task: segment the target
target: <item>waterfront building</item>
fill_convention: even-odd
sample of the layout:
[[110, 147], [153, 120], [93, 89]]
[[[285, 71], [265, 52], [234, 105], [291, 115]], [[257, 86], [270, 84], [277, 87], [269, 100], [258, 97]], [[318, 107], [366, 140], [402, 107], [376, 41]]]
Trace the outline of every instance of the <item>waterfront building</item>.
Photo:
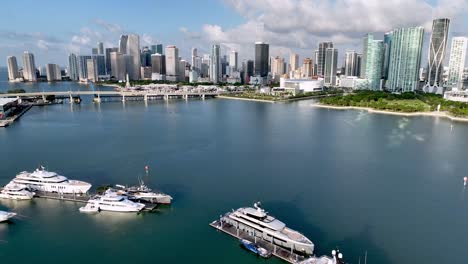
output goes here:
[[446, 18], [442, 18], [433, 20], [432, 32], [429, 46], [428, 55], [428, 62], [426, 84], [423, 91], [432, 93], [443, 94], [443, 81], [442, 77], [443, 69], [443, 62], [445, 58], [445, 53], [448, 40], [448, 32], [449, 28], [450, 20]]
[[187, 61], [183, 60], [179, 60], [179, 64], [178, 68], [179, 72], [178, 74], [179, 78], [179, 81], [183, 81], [184, 83], [186, 81], [186, 77], [188, 77], [188, 74], [186, 74], [186, 69], [188, 64]]
[[295, 53], [291, 53], [290, 56], [290, 62], [289, 60], [290, 67], [289, 71], [294, 71], [298, 69], [299, 67], [299, 55]]
[[382, 87], [381, 84], [383, 66], [384, 52], [385, 54], [384, 42], [380, 40], [374, 40], [372, 35], [369, 34], [367, 46], [366, 65], [366, 71], [365, 75], [369, 82], [369, 89], [374, 90], [381, 90]]
[[7, 57], [8, 75], [8, 79], [11, 81], [13, 81], [19, 78], [19, 73], [17, 61], [15, 56], [9, 56]]
[[333, 48], [333, 43], [331, 42], [321, 42], [323, 43], [319, 43], [319, 47], [317, 55], [318, 57], [316, 61], [317, 65], [317, 75], [321, 77], [324, 77], [325, 75], [325, 68], [326, 52], [328, 48]]
[[111, 75], [112, 75], [111, 58], [110, 54], [113, 52], [118, 52], [119, 50], [119, 48], [115, 47], [111, 48], [106, 48], [105, 51], [106, 69], [106, 74]]
[[324, 85], [324, 80], [322, 79], [292, 79], [280, 78], [280, 85], [278, 89], [274, 88], [273, 92], [288, 92], [293, 94], [294, 95], [299, 94], [297, 93], [318, 92], [323, 91]]
[[254, 70], [256, 76], [264, 77], [268, 76], [269, 60], [269, 44], [262, 42], [256, 42], [255, 45], [255, 66]]
[[356, 67], [356, 75], [357, 77], [361, 76], [362, 59], [363, 55], [361, 54], [357, 54]]
[[212, 82], [214, 83], [218, 83], [220, 80], [221, 72], [220, 68], [221, 64], [220, 57], [220, 45], [216, 44], [215, 43], [212, 47], [211, 59], [210, 72], [210, 77]]
[[98, 47], [98, 54], [100, 55], [104, 55], [104, 46], [103, 42], [99, 42], [97, 43]]
[[98, 81], [98, 68], [96, 58], [92, 57], [94, 58], [89, 59], [88, 58], [86, 62], [87, 66], [87, 78], [89, 81], [96, 82]]
[[418, 86], [418, 77], [421, 60], [422, 47], [423, 43], [424, 29], [421, 27], [412, 27], [408, 28], [403, 28], [395, 29], [393, 33], [392, 48], [390, 57], [389, 76], [386, 85], [387, 89], [393, 92], [413, 92]]
[[144, 67], [150, 67], [151, 65], [151, 50], [146, 46], [144, 46], [142, 51], [141, 54], [141, 66]]
[[447, 87], [455, 87], [461, 89], [463, 88], [463, 80], [465, 60], [468, 46], [468, 37], [453, 37], [452, 40], [450, 56], [449, 65], [449, 69]]
[[114, 51], [110, 53], [111, 74], [111, 78], [113, 77], [115, 80], [120, 81], [124, 81], [126, 78], [126, 65], [124, 56], [121, 52]]
[[55, 64], [47, 64], [46, 67], [46, 71], [47, 81], [50, 82], [54, 81], [58, 81], [62, 80], [61, 71], [59, 65]]
[[68, 60], [69, 65], [68, 72], [69, 78], [74, 81], [78, 81], [79, 79], [78, 60], [76, 55], [72, 53], [70, 55], [69, 53]]
[[308, 58], [305, 58], [303, 62], [302, 69], [302, 77], [306, 79], [311, 79], [313, 75], [313, 63], [312, 59]]
[[80, 81], [84, 81], [88, 79], [87, 60], [92, 58], [91, 56], [87, 55], [81, 55], [79, 56], [78, 57], [78, 69], [79, 79]]
[[346, 51], [345, 56], [345, 70], [344, 75], [349, 76], [357, 76], [357, 53], [354, 51]]
[[[162, 75], [165, 76], [166, 74], [166, 61], [165, 56], [158, 53], [151, 55], [152, 67], [152, 74], [156, 74], [160, 76]], [[153, 79], [156, 80], [160, 80], [159, 78], [157, 79]]]
[[338, 86], [342, 88], [350, 88], [354, 90], [364, 90], [369, 89], [369, 83], [368, 79], [363, 79], [356, 76], [341, 76], [338, 82]]
[[36, 73], [36, 69], [34, 55], [31, 53], [27, 51], [25, 51], [23, 55], [23, 76], [24, 80], [33, 82], [37, 81]]
[[106, 56], [98, 54], [96, 55], [92, 55], [92, 58], [95, 60], [98, 74], [98, 76], [105, 76], [106, 74], [105, 57]]
[[179, 62], [178, 64], [179, 58], [179, 54], [178, 49], [177, 47], [173, 45], [168, 45], [170, 46], [167, 46], [165, 51], [166, 55], [166, 80], [171, 81], [178, 81], [178, 70]]
[[248, 60], [246, 64], [246, 76], [250, 78], [251, 77], [254, 75], [254, 66], [255, 64], [253, 60]]
[[327, 48], [325, 54], [325, 62], [324, 73], [325, 85], [336, 85], [337, 66], [338, 50], [335, 48]]
[[233, 71], [237, 71], [239, 66], [238, 65], [238, 52], [234, 50], [232, 50], [230, 54], [229, 61], [229, 65]]
[[200, 69], [201, 68], [197, 67], [197, 63], [198, 53], [197, 48], [192, 48], [191, 64], [192, 70], [193, 71], [199, 72]]
[[271, 68], [272, 76], [273, 77], [275, 82], [279, 82], [280, 77], [284, 74], [284, 60], [285, 59], [278, 56], [273, 59]]
[[140, 40], [138, 35], [134, 34], [130, 34], [129, 36], [128, 34], [127, 45], [127, 53], [125, 53], [131, 56], [132, 56], [132, 63], [130, 64], [130, 68], [126, 68], [129, 75], [130, 80], [139, 80], [140, 78], [141, 57], [140, 46]]
[[121, 35], [119, 41], [119, 51], [121, 54], [125, 54], [127, 53], [127, 49], [128, 35]]
[[392, 43], [393, 36], [393, 32], [388, 32], [384, 34], [384, 50], [383, 69], [382, 71], [383, 75], [383, 79], [386, 80], [388, 79], [388, 74], [390, 62], [391, 47]]
[[362, 78], [366, 78], [366, 71], [367, 65], [366, 67], [367, 61], [367, 52], [369, 40], [373, 40], [373, 35], [371, 34], [366, 34], [363, 39], [363, 51], [361, 59], [360, 76]]
[[40, 65], [42, 66], [38, 66], [39, 77], [43, 77], [46, 78], [47, 76], [47, 69], [46, 65]]

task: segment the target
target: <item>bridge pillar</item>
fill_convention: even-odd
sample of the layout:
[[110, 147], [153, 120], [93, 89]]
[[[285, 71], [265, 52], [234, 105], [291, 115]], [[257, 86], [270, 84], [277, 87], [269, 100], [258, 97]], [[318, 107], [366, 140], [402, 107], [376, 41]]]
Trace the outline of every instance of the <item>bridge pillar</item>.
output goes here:
[[204, 101], [205, 98], [205, 94], [202, 94], [202, 98]]
[[144, 96], [144, 101], [147, 102], [148, 100], [148, 96], [146, 93]]
[[100, 94], [97, 94], [97, 97], [94, 98], [94, 102], [98, 103], [102, 103], [101, 102]]
[[167, 95], [164, 95], [164, 100], [168, 101], [169, 99], [169, 95], [165, 94]]
[[17, 96], [18, 103], [21, 104], [22, 102], [22, 101], [21, 97]]
[[123, 102], [127, 101], [125, 99], [125, 95], [122, 95], [122, 102]]
[[42, 95], [42, 99], [45, 103], [46, 99], [46, 97], [43, 93]]
[[188, 94], [186, 94], [182, 97], [186, 100], [188, 100]]
[[73, 96], [70, 94], [69, 98], [70, 104], [73, 104], [74, 102]]

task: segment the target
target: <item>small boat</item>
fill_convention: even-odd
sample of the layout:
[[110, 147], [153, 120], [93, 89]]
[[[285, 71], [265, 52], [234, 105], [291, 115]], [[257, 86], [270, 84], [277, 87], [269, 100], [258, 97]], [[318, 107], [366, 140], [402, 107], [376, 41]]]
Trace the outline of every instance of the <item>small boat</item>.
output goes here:
[[9, 220], [11, 218], [17, 215], [15, 214], [17, 213], [10, 212], [0, 211], [0, 222], [5, 222]]
[[132, 186], [128, 188], [122, 185], [116, 185], [116, 188], [119, 188], [118, 191], [120, 194], [127, 195], [131, 199], [136, 200], [140, 200], [153, 203], [164, 204], [170, 204], [173, 198], [169, 195], [161, 192], [154, 191], [147, 186], [141, 179], [139, 186]]
[[87, 206], [81, 207], [80, 206], [79, 211], [83, 213], [97, 213], [101, 210], [93, 204], [88, 203], [88, 204], [85, 205]]
[[271, 253], [270, 251], [266, 249], [261, 247], [253, 242], [250, 241], [245, 239], [240, 239], [241, 246], [246, 249], [254, 253], [259, 256], [264, 258], [268, 258], [271, 257]]

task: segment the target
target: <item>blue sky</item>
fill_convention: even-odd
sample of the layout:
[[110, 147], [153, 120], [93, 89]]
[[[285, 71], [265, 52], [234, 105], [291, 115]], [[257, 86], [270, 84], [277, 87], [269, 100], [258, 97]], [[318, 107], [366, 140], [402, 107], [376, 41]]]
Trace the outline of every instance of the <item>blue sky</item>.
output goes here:
[[[237, 50], [241, 59], [253, 58], [253, 42], [260, 40], [270, 42], [270, 55], [288, 57], [291, 52], [300, 53], [300, 59], [311, 57], [320, 41], [333, 41], [341, 54], [347, 49], [361, 50], [362, 36], [368, 32], [375, 32], [377, 36], [396, 27], [407, 26], [424, 26], [429, 37], [432, 19], [438, 17], [448, 17], [452, 19], [450, 34], [468, 36], [468, 0], [270, 0], [211, 0], [193, 1], [183, 0], [161, 1], [140, 0], [124, 1], [101, 0], [97, 1], [83, 0], [70, 2], [54, 0], [33, 1], [29, 0], [8, 0], [3, 2], [0, 11], [0, 59], [9, 55], [17, 55], [20, 66], [22, 51], [29, 50], [35, 54], [37, 65], [48, 63], [57, 63], [66, 66], [66, 57], [69, 52], [88, 54], [98, 41], [103, 41], [107, 47], [117, 45], [119, 35], [123, 33], [136, 33], [140, 35], [142, 46], [155, 43], [174, 44], [179, 46], [181, 56], [187, 59], [192, 47], [197, 47], [201, 53], [208, 53], [211, 44], [220, 43], [224, 51]], [[5, 65], [5, 58], [0, 60], [0, 65]]]

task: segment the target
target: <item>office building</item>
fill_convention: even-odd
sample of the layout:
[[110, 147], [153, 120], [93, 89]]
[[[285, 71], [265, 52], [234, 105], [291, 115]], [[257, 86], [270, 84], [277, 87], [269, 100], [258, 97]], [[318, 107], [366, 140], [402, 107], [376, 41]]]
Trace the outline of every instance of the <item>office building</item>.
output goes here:
[[127, 53], [127, 49], [128, 35], [121, 35], [119, 41], [119, 51], [121, 54], [125, 54]]
[[166, 72], [166, 62], [165, 55], [162, 55], [158, 53], [151, 55], [152, 73], [152, 77], [150, 77], [154, 80], [165, 80]]
[[238, 70], [238, 52], [234, 50], [232, 50], [230, 54], [229, 61], [229, 65], [233, 72]]
[[389, 65], [390, 61], [391, 47], [393, 36], [393, 32], [388, 32], [384, 34], [384, 54], [382, 76], [384, 80], [387, 80], [388, 78]]
[[442, 76], [443, 70], [443, 64], [445, 57], [445, 53], [448, 40], [448, 32], [449, 28], [450, 20], [446, 18], [433, 20], [432, 31], [429, 47], [428, 54], [428, 61], [426, 83], [424, 87], [424, 92], [443, 94], [443, 81]]
[[84, 81], [88, 79], [87, 61], [88, 59], [92, 59], [92, 57], [88, 55], [82, 55], [78, 56], [78, 69], [79, 79], [80, 81]]
[[8, 75], [8, 79], [11, 81], [13, 81], [19, 78], [19, 71], [17, 61], [15, 56], [11, 56], [7, 57]]
[[98, 55], [98, 48], [92, 48], [92, 55]]
[[383, 65], [384, 54], [385, 52], [384, 42], [380, 40], [374, 40], [371, 34], [367, 36], [369, 36], [367, 45], [366, 66], [366, 71], [365, 75], [369, 82], [369, 89], [374, 90], [381, 90], [382, 87], [381, 84]]
[[271, 72], [275, 82], [279, 82], [280, 76], [281, 78], [285, 71], [284, 66], [284, 58], [277, 56], [272, 61]]
[[161, 44], [155, 44], [157, 45], [152, 45], [150, 46], [151, 52], [151, 54], [155, 54], [157, 53], [162, 55], [164, 54], [163, 45]]
[[79, 80], [78, 60], [77, 56], [75, 54], [71, 53], [68, 57], [68, 73], [70, 80], [77, 81]]
[[99, 42], [97, 43], [98, 47], [98, 54], [100, 55], [104, 55], [104, 46], [103, 42]]
[[111, 74], [111, 80], [112, 78], [118, 81], [122, 81], [126, 80], [126, 64], [124, 56], [125, 55], [121, 53], [116, 51], [114, 51], [110, 53]]
[[314, 70], [313, 74], [314, 76], [318, 76], [318, 68], [319, 54], [319, 50], [315, 50], [313, 53], [314, 57], [314, 61], [313, 59], [314, 65]]
[[453, 37], [452, 40], [450, 55], [449, 64], [449, 69], [447, 85], [449, 87], [455, 87], [459, 89], [463, 89], [463, 80], [465, 60], [468, 46], [468, 37]]
[[97, 82], [98, 80], [98, 71], [97, 62], [95, 58], [94, 57], [90, 59], [88, 59], [86, 60], [87, 68], [87, 79], [92, 82]]
[[317, 63], [317, 75], [321, 77], [324, 77], [325, 73], [325, 64], [326, 50], [329, 48], [333, 48], [333, 43], [331, 42], [323, 42], [319, 44]]
[[139, 80], [140, 78], [141, 57], [139, 36], [135, 34], [130, 34], [129, 36], [128, 34], [127, 45], [127, 52], [126, 54], [131, 56], [132, 63], [130, 64], [130, 68], [127, 68], [127, 70], [130, 80]]
[[268, 76], [269, 68], [269, 44], [262, 42], [256, 42], [255, 45], [255, 69], [254, 67], [255, 76], [266, 77]]
[[166, 80], [171, 81], [178, 81], [178, 74], [179, 58], [179, 54], [178, 49], [177, 47], [173, 45], [168, 45], [170, 46], [167, 46], [165, 51], [166, 55]]
[[211, 80], [213, 83], [217, 83], [220, 81], [220, 77], [222, 73], [220, 67], [221, 67], [220, 50], [220, 45], [216, 44], [215, 43], [212, 47], [211, 59], [210, 70], [210, 76]]
[[305, 58], [303, 62], [302, 69], [302, 77], [306, 79], [311, 79], [313, 75], [313, 63], [312, 59], [308, 58]]
[[354, 51], [346, 51], [345, 56], [345, 70], [344, 75], [349, 76], [357, 76], [357, 62], [358, 54]]
[[142, 51], [141, 54], [141, 66], [144, 67], [150, 67], [151, 65], [151, 50], [146, 46], [144, 46]]
[[413, 92], [418, 86], [418, 78], [421, 61], [421, 57], [423, 41], [424, 31], [423, 27], [412, 27], [410, 28], [401, 28], [394, 30], [392, 44], [389, 66], [389, 76], [386, 85], [387, 89], [393, 92]]
[[33, 82], [37, 81], [36, 73], [36, 69], [34, 55], [31, 53], [27, 51], [25, 51], [23, 55], [23, 76], [24, 80]]
[[327, 48], [325, 52], [324, 76], [324, 81], [325, 85], [331, 86], [336, 85], [337, 64], [338, 58], [338, 50], [335, 48]]
[[119, 50], [119, 48], [115, 47], [113, 48], [106, 48], [105, 51], [106, 69], [106, 74], [111, 75], [112, 75], [111, 58], [110, 54], [113, 52], [118, 52]]
[[50, 82], [54, 81], [58, 81], [62, 80], [61, 74], [61, 70], [58, 64], [47, 64], [46, 67], [46, 71], [47, 81]]
[[362, 78], [366, 78], [366, 72], [367, 56], [367, 52], [369, 40], [373, 41], [373, 35], [371, 34], [366, 34], [364, 38], [363, 39], [363, 51], [361, 59], [360, 76]]
[[106, 74], [105, 57], [106, 56], [98, 54], [96, 55], [92, 55], [92, 58], [95, 60], [98, 74], [98, 76], [105, 76]]
[[289, 61], [290, 67], [289, 71], [294, 71], [298, 69], [299, 67], [299, 55], [295, 53], [291, 53], [290, 55], [290, 59]]

